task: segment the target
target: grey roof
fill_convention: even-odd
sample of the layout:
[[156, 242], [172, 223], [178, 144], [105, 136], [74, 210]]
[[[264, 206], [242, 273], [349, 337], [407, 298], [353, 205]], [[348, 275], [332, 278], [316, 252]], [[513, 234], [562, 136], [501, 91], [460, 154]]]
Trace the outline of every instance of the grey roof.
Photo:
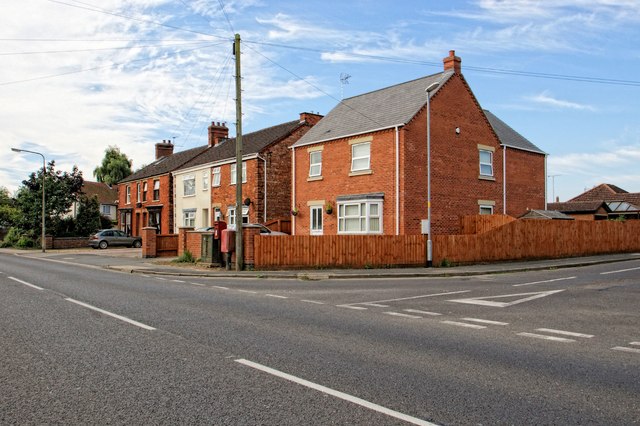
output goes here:
[[[434, 82], [441, 82], [441, 85], [453, 75], [453, 70], [435, 74], [374, 91], [353, 97], [345, 99], [334, 108], [321, 120], [293, 145], [294, 147], [368, 132], [379, 129], [384, 129], [408, 123], [426, 103], [425, 89]], [[433, 97], [437, 90], [430, 93]]]
[[136, 180], [148, 178], [153, 176], [157, 176], [165, 174], [175, 170], [184, 164], [205, 151], [208, 146], [207, 145], [181, 151], [159, 159], [137, 171], [118, 182], [123, 183]]
[[553, 210], [542, 210], [534, 209], [529, 211], [520, 217], [520, 219], [540, 219], [563, 220], [574, 220], [574, 218], [561, 212]]
[[546, 153], [525, 138], [488, 110], [483, 110], [494, 131], [497, 135], [502, 145], [513, 148], [544, 154]]
[[[271, 144], [287, 136], [297, 128], [306, 123], [295, 120], [256, 131], [251, 133], [243, 134], [242, 141], [243, 155], [249, 155], [258, 153]], [[180, 166], [175, 170], [185, 169], [201, 165], [229, 159], [234, 159], [236, 155], [236, 138], [231, 138], [211, 147], [205, 146], [203, 153]]]

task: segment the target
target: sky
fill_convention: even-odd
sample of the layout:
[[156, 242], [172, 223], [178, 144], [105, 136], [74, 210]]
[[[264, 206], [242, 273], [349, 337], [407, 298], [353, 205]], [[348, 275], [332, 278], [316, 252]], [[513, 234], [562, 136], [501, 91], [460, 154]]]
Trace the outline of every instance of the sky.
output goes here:
[[109, 146], [116, 146], [132, 160], [134, 170], [154, 160], [155, 143], [171, 138], [177, 151], [207, 144], [207, 125], [212, 121], [228, 122], [231, 135], [235, 135], [235, 90], [232, 45], [234, 34], [241, 34], [243, 133], [297, 119], [302, 111], [327, 113], [344, 97], [349, 97], [442, 71], [442, 59], [453, 49], [462, 59], [462, 72], [480, 103], [548, 154], [548, 201], [555, 196], [563, 202], [601, 183], [615, 184], [630, 192], [640, 192], [640, 3], [636, 0], [468, 0], [464, 1], [406, 0], [297, 1], [263, 0], [17, 0], [0, 2], [0, 57], [0, 184], [12, 192], [43, 163], [38, 155], [11, 152], [12, 147], [41, 152], [62, 171], [77, 165], [87, 180], [94, 180], [93, 172]]

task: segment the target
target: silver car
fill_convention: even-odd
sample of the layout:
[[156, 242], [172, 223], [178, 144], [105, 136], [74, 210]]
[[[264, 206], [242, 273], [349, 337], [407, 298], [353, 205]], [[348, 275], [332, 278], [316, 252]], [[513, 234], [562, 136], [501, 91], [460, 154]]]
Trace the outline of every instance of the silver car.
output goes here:
[[89, 238], [89, 246], [95, 249], [96, 248], [105, 249], [111, 246], [124, 246], [138, 248], [142, 246], [142, 239], [139, 237], [134, 237], [128, 236], [122, 231], [114, 229], [106, 229], [104, 230], [99, 230]]

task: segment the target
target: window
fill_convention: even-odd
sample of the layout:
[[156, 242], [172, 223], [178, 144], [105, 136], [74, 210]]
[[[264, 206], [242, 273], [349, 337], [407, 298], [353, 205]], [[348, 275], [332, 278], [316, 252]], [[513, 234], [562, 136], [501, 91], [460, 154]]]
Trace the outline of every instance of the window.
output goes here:
[[187, 175], [183, 177], [183, 196], [190, 196], [195, 195], [195, 176], [193, 175]]
[[372, 233], [377, 234], [382, 233], [382, 223], [381, 219], [382, 209], [382, 201], [357, 201], [355, 202], [346, 202], [338, 204], [338, 233], [349, 234], [363, 234]]
[[479, 214], [484, 215], [489, 215], [493, 214], [493, 206], [489, 205], [480, 205], [479, 208]]
[[196, 211], [194, 210], [183, 210], [183, 225], [186, 227], [195, 227], [195, 221]]
[[214, 208], [214, 213], [213, 218], [214, 216], [214, 221], [220, 221], [222, 220], [222, 216], [221, 211], [219, 207], [215, 207], [217, 208]]
[[322, 206], [310, 206], [310, 231], [311, 235], [323, 235], [323, 223], [322, 218], [323, 210]]
[[[229, 166], [231, 167], [230, 182], [231, 186], [236, 184], [236, 163], [234, 163]], [[246, 183], [247, 182], [246, 169], [246, 164], [244, 161], [242, 164], [242, 183]]]
[[126, 204], [130, 204], [131, 202], [131, 188], [132, 187], [128, 186], [126, 188]]
[[209, 187], [209, 174], [208, 170], [206, 171], [204, 171], [202, 175], [202, 186], [204, 191], [207, 191]]
[[370, 170], [370, 143], [366, 143], [361, 143], [352, 145], [352, 154], [351, 171]]
[[321, 176], [322, 172], [321, 167], [322, 169], [322, 151], [314, 151], [310, 153], [310, 162], [309, 177], [314, 177]]
[[144, 182], [143, 185], [142, 200], [143, 202], [147, 200], [148, 183], [146, 182]]
[[[231, 229], [236, 229], [236, 207], [229, 207], [227, 211], [227, 227]], [[243, 205], [242, 212], [242, 224], [249, 224], [249, 207]]]
[[111, 206], [109, 205], [101, 205], [101, 214], [103, 215], [107, 215], [107, 216], [111, 214]]
[[155, 200], [156, 201], [160, 199], [160, 184], [159, 180], [154, 180], [153, 195], [153, 200]]
[[493, 152], [488, 150], [480, 149], [479, 152], [480, 176], [493, 176]]
[[212, 171], [212, 186], [215, 187], [220, 186], [220, 181], [221, 171], [220, 167], [214, 167]]
[[140, 183], [137, 183], [136, 187], [137, 193], [137, 202], [140, 203], [141, 201], [141, 188]]

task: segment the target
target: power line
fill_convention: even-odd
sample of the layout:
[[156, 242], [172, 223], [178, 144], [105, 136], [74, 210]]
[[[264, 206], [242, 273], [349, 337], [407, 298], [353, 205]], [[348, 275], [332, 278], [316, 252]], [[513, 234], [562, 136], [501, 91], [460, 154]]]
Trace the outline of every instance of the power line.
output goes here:
[[231, 30], [232, 34], [235, 34], [235, 31], [227, 14], [225, 10], [224, 4], [223, 4], [222, 0], [218, 0], [218, 2], [221, 8], [221, 10]]
[[45, 54], [70, 53], [91, 52], [98, 51], [119, 50], [158, 47], [174, 47], [209, 44], [211, 42], [205, 41], [199, 41], [197, 42], [193, 41], [189, 43], [162, 44], [154, 45], [141, 45], [127, 46], [111, 47], [87, 49], [60, 50], [38, 51], [9, 52], [0, 52], [0, 56], [13, 56], [22, 55]]

